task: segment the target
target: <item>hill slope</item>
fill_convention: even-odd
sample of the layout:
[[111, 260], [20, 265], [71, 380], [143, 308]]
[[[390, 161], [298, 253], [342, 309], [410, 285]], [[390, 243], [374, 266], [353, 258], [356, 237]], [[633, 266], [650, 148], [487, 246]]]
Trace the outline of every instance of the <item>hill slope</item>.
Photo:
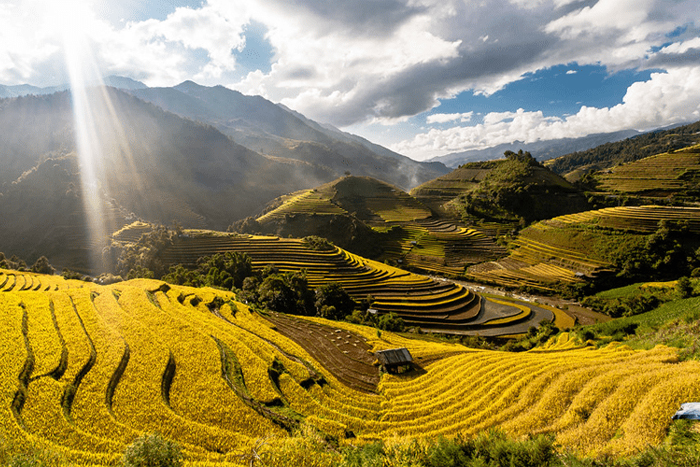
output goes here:
[[653, 155], [636, 161], [618, 165], [614, 167], [591, 174], [588, 180], [598, 191], [630, 196], [640, 196], [646, 198], [672, 198], [677, 201], [696, 201], [700, 195], [700, 144], [671, 152]]
[[283, 106], [277, 105], [259, 96], [248, 96], [221, 86], [207, 87], [188, 81], [172, 88], [152, 88], [129, 91], [134, 95], [179, 115], [213, 125], [238, 143], [258, 152], [278, 157], [295, 159], [321, 166], [332, 171], [333, 175], [325, 181], [329, 181], [349, 171], [356, 175], [371, 176], [408, 189], [447, 172], [447, 168], [440, 163], [423, 163], [415, 161], [358, 137], [346, 134], [336, 129], [322, 126]]
[[587, 201], [580, 190], [558, 175], [537, 163], [528, 152], [519, 151], [519, 153], [507, 152], [506, 159], [466, 164], [447, 174], [413, 189], [412, 195], [438, 212], [462, 218], [464, 222], [478, 223], [485, 221], [508, 223], [529, 222], [588, 209]]
[[456, 168], [467, 163], [500, 159], [505, 151], [517, 151], [521, 149], [531, 153], [539, 161], [543, 161], [573, 153], [583, 151], [610, 142], [614, 142], [641, 134], [634, 130], [624, 130], [619, 132], [595, 134], [577, 138], [566, 138], [528, 143], [517, 141], [507, 144], [503, 144], [485, 149], [472, 150], [444, 155], [430, 159], [430, 161], [440, 162], [452, 168]]
[[302, 237], [310, 235], [322, 236], [349, 250], [378, 260], [440, 274], [461, 275], [467, 265], [497, 258], [505, 253], [491, 238], [479, 232], [456, 225], [453, 221], [445, 220], [433, 216], [433, 212], [417, 199], [396, 187], [372, 178], [348, 176], [321, 186], [282, 197], [274, 203], [276, 207], [258, 218], [253, 225], [236, 224], [234, 228], [247, 232], [263, 232], [277, 235]]
[[[331, 177], [328, 170], [301, 161], [283, 160], [263, 156], [235, 143], [212, 127], [184, 119], [118, 90], [106, 88], [110, 110], [99, 109], [92, 134], [95, 158], [91, 163], [95, 169], [103, 211], [109, 211], [109, 205], [122, 212], [123, 217], [139, 217], [150, 221], [168, 224], [176, 221], [186, 226], [224, 228], [234, 220], [257, 212], [269, 200], [283, 193], [313, 186]], [[66, 196], [78, 197], [66, 214], [70, 215], [82, 202], [81, 184], [87, 173], [79, 161], [75, 139], [75, 126], [69, 92], [45, 96], [32, 96], [0, 101], [0, 208], [4, 221], [0, 227], [0, 250], [20, 255], [31, 261], [38, 243], [37, 235], [46, 235], [58, 243], [66, 241], [66, 235], [86, 235], [81, 222], [73, 222], [73, 232], [64, 235], [52, 230], [53, 221], [62, 211], [61, 203]], [[56, 177], [52, 168], [58, 164], [68, 172], [66, 176]], [[99, 103], [104, 92], [94, 88], [90, 97]], [[49, 249], [41, 252], [52, 259], [57, 250]], [[54, 187], [53, 196], [48, 196], [43, 186]], [[119, 226], [109, 223], [105, 231], [113, 231]], [[52, 212], [51, 218], [42, 218], [39, 213]], [[77, 267], [76, 263], [67, 262], [66, 266]]]
[[528, 286], [543, 289], [579, 284], [583, 285], [584, 280], [591, 280], [606, 288], [620, 282], [658, 277], [676, 277], [689, 274], [693, 268], [700, 266], [695, 250], [700, 246], [700, 208], [653, 206], [622, 206], [567, 215], [536, 223], [523, 230], [510, 244], [510, 255], [498, 261], [470, 267], [467, 272], [477, 280], [492, 282], [513, 287]]
[[[334, 436], [341, 445], [404, 436], [423, 438], [460, 435], [468, 437], [488, 428], [499, 428], [517, 437], [542, 432], [554, 434], [561, 448], [596, 455], [632, 453], [662, 440], [679, 403], [700, 397], [699, 362], [677, 363], [676, 351], [662, 346], [645, 352], [614, 345], [595, 350], [565, 336], [545, 347], [522, 354], [467, 349], [461, 346], [410, 339], [386, 332], [380, 338], [372, 328], [315, 319], [286, 320], [284, 330], [236, 301], [229, 292], [169, 286], [157, 281], [140, 280], [101, 286], [27, 274], [18, 277], [25, 286], [0, 294], [0, 435], [18, 451], [33, 448], [55, 452], [68, 462], [107, 465], [118, 463], [124, 449], [139, 433], [156, 431], [182, 444], [187, 462], [240, 463], [240, 452], [249, 452], [259, 438], [266, 438], [267, 452], [299, 456], [298, 450], [308, 454], [310, 446], [294, 436], [296, 426]], [[345, 377], [363, 378], [377, 372], [371, 365], [335, 366], [317, 357], [321, 352], [340, 359], [354, 346], [375, 350], [406, 346], [420, 370], [399, 376], [384, 375], [372, 393], [347, 386]], [[8, 271], [0, 271], [0, 282], [4, 281]]]
[[621, 141], [604, 144], [588, 150], [565, 155], [545, 162], [545, 165], [555, 172], [563, 175], [571, 173], [576, 178], [580, 178], [585, 172], [610, 168], [620, 163], [633, 161], [657, 154], [686, 147], [700, 143], [700, 121], [691, 124], [660, 131], [646, 133], [638, 136]]

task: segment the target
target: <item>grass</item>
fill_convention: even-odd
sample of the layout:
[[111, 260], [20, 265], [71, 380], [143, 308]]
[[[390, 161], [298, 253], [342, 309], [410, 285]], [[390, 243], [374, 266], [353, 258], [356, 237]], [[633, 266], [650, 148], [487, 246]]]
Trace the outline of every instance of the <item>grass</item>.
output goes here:
[[[700, 359], [700, 296], [686, 299], [678, 299], [665, 303], [654, 310], [634, 316], [615, 319], [611, 321], [581, 328], [580, 333], [588, 338], [592, 334], [600, 337], [599, 343], [604, 343], [614, 340], [624, 340], [624, 343], [635, 349], [650, 349], [659, 344], [680, 348], [679, 355], [680, 360], [695, 359]], [[608, 292], [619, 295], [626, 294], [631, 295], [635, 289], [640, 287], [640, 283]]]

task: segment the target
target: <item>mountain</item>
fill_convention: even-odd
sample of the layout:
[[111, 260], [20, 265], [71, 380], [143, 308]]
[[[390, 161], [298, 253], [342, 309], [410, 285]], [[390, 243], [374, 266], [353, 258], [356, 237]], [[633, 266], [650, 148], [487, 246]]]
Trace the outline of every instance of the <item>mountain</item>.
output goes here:
[[12, 86], [0, 85], [0, 98], [9, 98], [30, 95], [46, 95], [68, 89], [68, 85], [57, 86], [53, 87], [45, 87], [43, 88], [25, 84], [21, 85], [16, 85]]
[[474, 223], [486, 221], [500, 223], [517, 223], [528, 222], [586, 210], [590, 208], [584, 194], [576, 187], [560, 176], [540, 164], [527, 152], [520, 151], [517, 153], [509, 152], [504, 159], [464, 164], [450, 173], [413, 189], [410, 194], [436, 212], [459, 217], [465, 222]]
[[286, 237], [320, 236], [330, 240], [335, 244], [355, 253], [380, 261], [420, 270], [430, 273], [461, 275], [467, 265], [495, 259], [505, 254], [505, 250], [496, 244], [494, 240], [478, 232], [455, 225], [454, 221], [440, 218], [425, 204], [397, 187], [369, 177], [345, 176], [324, 185], [283, 196], [271, 203], [266, 213], [254, 220], [247, 219], [231, 226], [239, 233], [263, 233]]
[[[26, 84], [11, 86], [0, 85], [0, 98], [7, 98], [31, 95], [47, 95], [62, 91], [68, 90], [71, 86], [66, 83], [57, 86], [45, 87], [39, 87]], [[147, 88], [148, 86], [141, 82], [129, 78], [114, 75], [103, 78], [103, 84], [120, 89], [138, 89]]]
[[[89, 270], [88, 251], [100, 247], [86, 235], [91, 222], [84, 213], [86, 205], [97, 205], [102, 214], [102, 233], [107, 234], [136, 219], [169, 225], [175, 221], [185, 227], [224, 229], [234, 221], [259, 213], [267, 202], [283, 194], [311, 188], [338, 178], [347, 172], [376, 175], [398, 186], [411, 187], [448, 171], [445, 165], [418, 163], [360, 138], [318, 124], [258, 96], [249, 96], [221, 87], [207, 88], [188, 81], [173, 88], [148, 88], [144, 83], [120, 77], [106, 77], [105, 82], [116, 87], [92, 88], [87, 92], [92, 112], [84, 121], [95, 126], [87, 129], [92, 151], [78, 150], [74, 104], [69, 91], [48, 93], [48, 89], [28, 86], [3, 87], [15, 97], [0, 100], [0, 235], [0, 250], [34, 261], [39, 255], [47, 255], [56, 265]], [[88, 185], [98, 187], [88, 198], [81, 188]]]
[[[86, 221], [81, 209], [88, 202], [98, 202], [104, 215], [104, 229], [107, 234], [134, 217], [168, 225], [175, 221], [185, 226], [224, 229], [236, 219], [255, 214], [270, 200], [284, 193], [315, 186], [333, 178], [333, 174], [326, 168], [301, 161], [263, 156], [234, 142], [214, 127], [183, 118], [114, 88], [94, 89], [89, 92], [90, 100], [97, 103], [104, 94], [109, 97], [109, 105], [94, 108], [92, 140], [94, 158], [90, 161], [80, 160], [76, 143], [75, 123], [70, 93], [62, 92], [49, 95], [20, 97], [0, 101], [0, 219], [0, 251], [21, 256], [30, 261], [43, 254], [57, 264], [73, 267], [85, 267], [85, 260], [66, 253], [70, 245], [85, 245]], [[86, 200], [80, 187], [89, 182], [98, 186], [99, 200]], [[95, 178], [88, 180], [87, 164], [93, 166]], [[64, 255], [55, 262], [52, 255]]]
[[529, 143], [525, 143], [517, 141], [496, 146], [490, 148], [460, 152], [433, 158], [429, 161], [440, 162], [453, 168], [466, 163], [498, 159], [502, 158], [505, 151], [512, 151], [516, 152], [521, 149], [531, 153], [537, 160], [542, 161], [578, 151], [582, 151], [610, 142], [616, 141], [642, 134], [635, 130], [624, 130], [618, 132], [594, 134], [579, 138], [566, 138]]
[[609, 168], [622, 163], [635, 161], [646, 157], [695, 145], [700, 143], [700, 121], [694, 123], [663, 128], [619, 141], [608, 143], [586, 150], [575, 152], [547, 161], [546, 165], [554, 171], [561, 174], [571, 174], [566, 177], [575, 181], [587, 172]]
[[139, 81], [126, 77], [111, 75], [102, 79], [105, 85], [125, 90], [129, 90], [144, 89], [149, 87], [147, 85]]
[[333, 172], [334, 176], [329, 181], [350, 172], [354, 175], [374, 177], [403, 188], [408, 189], [448, 172], [447, 168], [441, 163], [420, 163], [354, 135], [350, 135], [330, 126], [325, 126], [312, 121], [282, 105], [275, 104], [259, 96], [248, 96], [221, 86], [209, 87], [201, 86], [189, 80], [171, 88], [149, 88], [130, 90], [132, 94], [180, 116], [210, 124], [240, 144], [260, 153], [281, 158], [298, 160], [321, 166]]

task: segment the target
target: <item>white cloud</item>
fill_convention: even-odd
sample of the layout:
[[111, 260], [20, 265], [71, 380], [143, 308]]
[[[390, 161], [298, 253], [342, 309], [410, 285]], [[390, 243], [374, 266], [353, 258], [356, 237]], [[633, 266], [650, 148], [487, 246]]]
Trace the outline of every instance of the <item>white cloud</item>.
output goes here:
[[444, 114], [438, 113], [430, 115], [426, 118], [426, 123], [430, 124], [437, 123], [446, 123], [455, 121], [459, 121], [463, 123], [471, 120], [473, 116], [474, 112], [470, 111], [465, 113], [458, 113]]
[[624, 39], [636, 37], [641, 40], [646, 39], [640, 35], [647, 29], [644, 25], [650, 10], [653, 5], [654, 0], [600, 0], [592, 6], [588, 6], [552, 21], [546, 25], [545, 30], [551, 33], [556, 33], [566, 39], [574, 39], [584, 35], [596, 35], [624, 31]]
[[692, 49], [700, 49], [700, 37], [696, 37], [696, 38], [686, 41], [679, 42], [670, 44], [662, 48], [659, 52], [661, 54], [682, 54], [687, 52]]
[[562, 118], [545, 116], [541, 111], [529, 112], [520, 109], [515, 112], [495, 112], [485, 115], [483, 123], [472, 126], [460, 126], [442, 130], [434, 129], [393, 145], [392, 149], [418, 159], [424, 159], [448, 153], [484, 148], [515, 141], [531, 142], [562, 138], [573, 138], [595, 133], [611, 132], [626, 129], [648, 130], [667, 124], [700, 120], [700, 66], [671, 69], [666, 73], [653, 73], [648, 81], [635, 83], [629, 87], [621, 103], [612, 107], [596, 108], [583, 106], [576, 114]]
[[565, 73], [568, 75], [576, 74], [577, 72], [577, 70], [569, 70]]
[[[298, 110], [311, 118], [341, 126], [373, 121], [394, 124], [437, 107], [443, 101], [466, 91], [487, 97], [530, 73], [561, 64], [602, 65], [610, 70], [650, 68], [663, 70], [697, 62], [695, 52], [700, 46], [697, 0], [597, 0], [493, 0], [476, 2], [463, 0], [348, 0], [341, 2], [270, 0], [204, 0], [199, 8], [178, 8], [165, 18], [119, 24], [92, 17], [80, 26], [88, 30], [99, 66], [107, 73], [122, 74], [156, 85], [172, 85], [189, 78], [206, 85], [223, 84], [247, 93], [259, 94]], [[53, 0], [25, 0], [15, 3], [0, 0], [0, 82], [7, 84], [30, 83], [44, 86], [65, 81], [59, 37], [61, 25], [46, 14], [47, 5], [64, 3]], [[267, 29], [266, 39], [274, 52], [269, 72], [253, 71], [241, 79], [232, 51], [245, 50], [245, 26], [253, 19]], [[482, 145], [495, 126], [533, 125], [539, 117], [512, 112], [513, 116], [487, 115], [482, 136], [454, 136], [437, 147], [458, 147], [463, 138]], [[682, 25], [689, 31], [672, 40], [666, 35]], [[543, 129], [556, 123], [543, 117]], [[86, 5], [97, 0], [83, 0]]]

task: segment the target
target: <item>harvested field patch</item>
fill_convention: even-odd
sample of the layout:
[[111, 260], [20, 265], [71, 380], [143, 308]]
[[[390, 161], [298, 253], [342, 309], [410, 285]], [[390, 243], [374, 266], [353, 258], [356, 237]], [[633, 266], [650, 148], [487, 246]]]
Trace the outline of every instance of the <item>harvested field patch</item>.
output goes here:
[[367, 344], [366, 339], [350, 331], [331, 327], [286, 315], [277, 313], [264, 316], [273, 324], [278, 332], [294, 341], [301, 346], [341, 382], [354, 389], [366, 392], [375, 392], [379, 381], [379, 373], [377, 368], [374, 364], [375, 359], [371, 346]]

